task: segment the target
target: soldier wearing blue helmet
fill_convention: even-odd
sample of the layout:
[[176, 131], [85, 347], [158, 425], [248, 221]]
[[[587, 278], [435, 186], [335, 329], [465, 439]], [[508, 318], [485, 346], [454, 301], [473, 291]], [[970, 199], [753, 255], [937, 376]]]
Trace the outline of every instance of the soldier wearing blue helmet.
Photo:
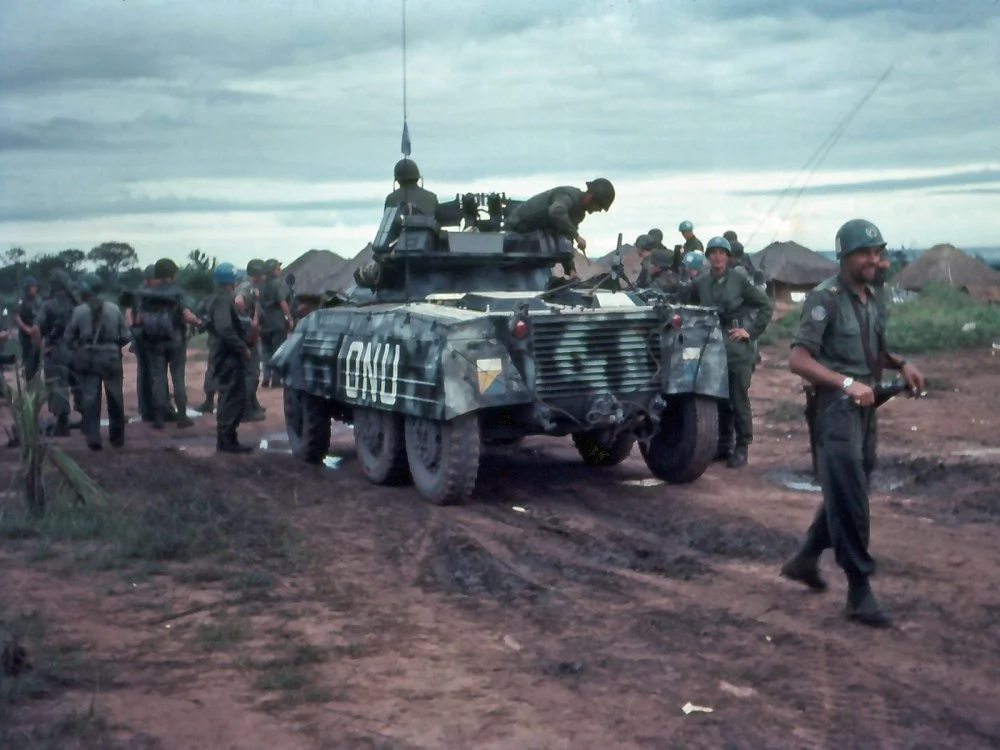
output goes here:
[[891, 618], [870, 590], [869, 579], [877, 567], [868, 550], [870, 527], [868, 487], [876, 459], [876, 418], [873, 385], [880, 381], [883, 367], [900, 370], [910, 389], [920, 391], [924, 386], [923, 376], [913, 365], [886, 350], [884, 311], [872, 286], [885, 242], [878, 227], [869, 221], [857, 218], [842, 225], [836, 236], [836, 254], [841, 266], [839, 274], [819, 284], [807, 297], [792, 341], [789, 368], [815, 387], [814, 431], [817, 448], [817, 467], [824, 498], [799, 552], [782, 566], [781, 575], [821, 592], [827, 587], [819, 571], [818, 559], [826, 548], [833, 547], [838, 564], [848, 578], [847, 617], [875, 628], [891, 625]]
[[239, 273], [232, 263], [222, 262], [212, 271], [216, 289], [206, 302], [206, 325], [210, 340], [209, 348], [219, 395], [218, 407], [216, 411], [217, 439], [217, 452], [249, 453], [253, 447], [239, 443], [236, 430], [242, 420], [247, 403], [246, 369], [253, 355], [247, 341], [247, 332], [235, 305], [234, 296]]
[[679, 224], [678, 229], [685, 241], [681, 248], [685, 252], [704, 252], [704, 247], [702, 241], [695, 236], [692, 221], [685, 220]]
[[748, 450], [753, 438], [753, 424], [749, 390], [756, 357], [756, 341], [770, 323], [773, 306], [765, 292], [754, 285], [745, 274], [732, 269], [729, 264], [732, 253], [729, 242], [723, 237], [712, 237], [707, 246], [706, 255], [711, 272], [697, 276], [684, 296], [690, 302], [716, 308], [726, 339], [729, 388], [729, 400], [719, 405], [719, 441], [717, 451], [717, 460], [727, 460], [729, 468], [739, 468], [747, 464]]

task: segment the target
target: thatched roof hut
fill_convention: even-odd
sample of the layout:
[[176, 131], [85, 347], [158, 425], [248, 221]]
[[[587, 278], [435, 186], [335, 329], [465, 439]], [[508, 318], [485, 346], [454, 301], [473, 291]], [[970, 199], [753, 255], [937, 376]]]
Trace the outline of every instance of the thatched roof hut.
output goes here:
[[939, 244], [923, 253], [893, 277], [892, 283], [907, 290], [918, 291], [928, 284], [941, 283], [958, 289], [975, 286], [993, 286], [1000, 285], [1000, 273], [970, 255], [950, 244]]

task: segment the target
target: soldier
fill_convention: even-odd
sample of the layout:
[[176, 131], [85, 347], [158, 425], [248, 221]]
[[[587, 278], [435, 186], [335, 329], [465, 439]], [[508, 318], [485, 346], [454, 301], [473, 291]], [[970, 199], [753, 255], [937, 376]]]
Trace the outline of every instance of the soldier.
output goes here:
[[[260, 302], [262, 310], [262, 340], [263, 386], [268, 387], [281, 387], [281, 375], [270, 366], [270, 359], [292, 330], [293, 322], [289, 305], [289, 295], [287, 286], [281, 276], [281, 263], [272, 257], [263, 264], [265, 279], [260, 291]], [[259, 408], [256, 398], [254, 394], [254, 403]]]
[[136, 324], [139, 311], [139, 302], [142, 291], [156, 286], [158, 282], [156, 278], [154, 265], [150, 264], [143, 270], [143, 283], [131, 293], [121, 297], [120, 303], [126, 322], [130, 329], [133, 339], [130, 350], [136, 357], [136, 373], [137, 405], [141, 419], [145, 422], [154, 422], [152, 388], [152, 377], [150, 367], [150, 359], [145, 339], [142, 335], [142, 328]]
[[[216, 392], [218, 391], [218, 384], [214, 373], [213, 356], [211, 348], [213, 340], [209, 335], [208, 340], [208, 354], [205, 374], [203, 378], [203, 389], [205, 396], [205, 401], [194, 409], [203, 414], [212, 414], [215, 408], [214, 404]], [[196, 306], [194, 313], [203, 323], [198, 329], [198, 333], [205, 332], [205, 321], [207, 317], [207, 303], [210, 298], [206, 297]]]
[[418, 184], [421, 177], [418, 165], [407, 157], [396, 163], [394, 170], [394, 180], [400, 186], [385, 197], [384, 208], [395, 208], [401, 205], [408, 205], [410, 210], [430, 216], [435, 216], [438, 206], [438, 199], [435, 193], [425, 189]]
[[15, 322], [18, 328], [18, 335], [25, 378], [28, 382], [35, 377], [41, 368], [41, 338], [36, 322], [37, 316], [41, 306], [41, 302], [38, 297], [38, 281], [31, 275], [22, 278], [22, 295], [15, 318]]
[[750, 258], [746, 255], [744, 246], [738, 239], [737, 233], [732, 230], [727, 230], [722, 236], [728, 240], [732, 249], [732, 258], [730, 262], [731, 267], [738, 268], [743, 268], [746, 272], [749, 278], [753, 279], [755, 275], [756, 270]]
[[680, 279], [677, 273], [672, 269], [672, 254], [664, 248], [656, 248], [650, 253], [648, 267], [649, 283], [646, 287], [661, 293], [670, 294], [678, 293], [680, 287]]
[[646, 234], [654, 241], [654, 249], [657, 247], [666, 249], [663, 243], [664, 235], [661, 229], [657, 228], [652, 228]]
[[[234, 303], [244, 328], [247, 333], [247, 344], [251, 352], [251, 358], [246, 368], [246, 394], [247, 402], [242, 421], [262, 421], [266, 419], [266, 413], [257, 400], [257, 392], [260, 376], [262, 353], [260, 330], [261, 330], [261, 287], [265, 285], [265, 262], [259, 259], [253, 259], [247, 264], [246, 278], [239, 281], [235, 288]], [[270, 365], [265, 370], [265, 386], [269, 387], [268, 379], [272, 376]]]
[[834, 246], [841, 267], [839, 275], [821, 283], [807, 296], [791, 346], [789, 369], [815, 386], [817, 406], [815, 416], [819, 476], [824, 498], [799, 552], [782, 566], [781, 575], [821, 592], [827, 588], [818, 566], [820, 554], [828, 547], [834, 548], [836, 560], [848, 578], [847, 618], [876, 628], [891, 625], [891, 618], [872, 593], [868, 580], [877, 567], [869, 552], [870, 523], [868, 490], [871, 473], [875, 467], [877, 422], [872, 385], [880, 380], [883, 365], [900, 371], [912, 391], [924, 389], [924, 377], [913, 365], [886, 350], [884, 316], [872, 287], [884, 242], [879, 228], [867, 220], [855, 219], [840, 226]]
[[704, 266], [705, 260], [704, 254], [697, 252], [688, 252], [682, 257], [681, 266], [681, 283], [684, 285], [690, 285], [700, 274]]
[[153, 265], [157, 282], [156, 286], [143, 290], [140, 295], [140, 309], [137, 321], [147, 346], [150, 366], [154, 429], [162, 429], [169, 407], [168, 370], [173, 387], [177, 413], [177, 427], [184, 428], [192, 426], [193, 422], [187, 413], [186, 368], [188, 325], [200, 326], [200, 321], [187, 306], [184, 290], [174, 283], [177, 266], [172, 260], [163, 257]]
[[753, 437], [753, 425], [749, 391], [755, 357], [753, 345], [769, 324], [773, 308], [770, 299], [743, 274], [732, 271], [729, 265], [732, 250], [724, 237], [714, 237], [709, 241], [707, 251], [710, 273], [701, 275], [694, 281], [686, 295], [687, 301], [717, 308], [721, 326], [727, 333], [726, 346], [729, 386], [729, 400], [720, 404], [717, 460], [728, 460], [727, 467], [738, 468], [747, 465], [748, 449]]
[[[42, 348], [44, 371], [48, 395], [48, 410], [56, 418], [54, 437], [65, 437], [69, 435], [70, 395], [71, 386], [76, 386], [76, 376], [69, 371], [70, 355], [64, 336], [77, 303], [71, 292], [71, 281], [66, 271], [58, 270], [50, 275], [50, 296], [42, 305], [36, 322], [42, 339]], [[82, 403], [78, 402], [78, 407], [82, 408]]]
[[88, 447], [93, 450], [100, 450], [102, 446], [100, 427], [101, 395], [102, 385], [106, 397], [109, 422], [109, 442], [118, 449], [124, 445], [126, 421], [124, 411], [122, 350], [131, 340], [131, 334], [119, 306], [100, 299], [101, 279], [95, 274], [87, 274], [81, 279], [79, 290], [83, 302], [75, 308], [65, 334], [68, 346], [73, 353], [74, 369], [80, 379], [83, 399], [83, 421], [82, 428]]
[[[603, 177], [586, 183], [586, 191], [570, 186], [556, 187], [534, 196], [515, 207], [506, 220], [505, 231], [523, 234], [536, 232], [558, 235], [575, 243], [581, 252], [586, 252], [587, 242], [579, 233], [578, 227], [588, 214], [598, 211], [608, 211], [615, 200], [615, 191], [612, 183]], [[571, 277], [576, 275], [575, 267], [571, 260], [564, 263], [564, 272]]]
[[246, 366], [253, 356], [246, 342], [247, 337], [234, 302], [237, 271], [230, 262], [218, 264], [212, 273], [216, 288], [206, 304], [206, 324], [210, 338], [210, 351], [219, 388], [219, 404], [216, 413], [217, 435], [217, 452], [245, 453], [252, 451], [252, 446], [240, 444], [237, 438], [237, 430], [246, 407]]
[[679, 223], [678, 230], [684, 238], [685, 242], [683, 243], [682, 247], [685, 252], [704, 252], [704, 247], [701, 241], [695, 236], [692, 222], [686, 220]]
[[651, 278], [649, 270], [650, 254], [656, 246], [656, 242], [653, 237], [647, 234], [643, 234], [638, 236], [634, 243], [640, 262], [639, 272], [635, 281], [635, 286], [639, 288], [649, 288], [651, 283]]

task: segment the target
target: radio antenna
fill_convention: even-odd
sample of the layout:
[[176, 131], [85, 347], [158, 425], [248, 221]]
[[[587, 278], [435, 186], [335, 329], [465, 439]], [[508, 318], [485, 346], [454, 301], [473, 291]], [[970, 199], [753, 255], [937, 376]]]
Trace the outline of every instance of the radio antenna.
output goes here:
[[407, 60], [406, 37], [406, 0], [401, 0], [402, 10], [402, 72], [403, 94], [403, 119], [404, 119], [401, 144], [401, 150], [404, 157], [409, 157], [411, 153], [411, 145], [408, 128], [407, 117]]

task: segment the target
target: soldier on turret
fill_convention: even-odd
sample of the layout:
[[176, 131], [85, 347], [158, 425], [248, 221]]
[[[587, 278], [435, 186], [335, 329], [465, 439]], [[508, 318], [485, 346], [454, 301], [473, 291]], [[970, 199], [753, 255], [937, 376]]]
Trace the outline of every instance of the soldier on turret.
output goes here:
[[436, 194], [423, 188], [418, 184], [421, 178], [420, 172], [416, 163], [408, 158], [404, 158], [396, 163], [394, 170], [394, 180], [400, 186], [387, 196], [384, 204], [385, 208], [395, 208], [400, 205], [409, 205], [412, 210], [430, 216], [434, 216], [438, 207], [438, 199]]

